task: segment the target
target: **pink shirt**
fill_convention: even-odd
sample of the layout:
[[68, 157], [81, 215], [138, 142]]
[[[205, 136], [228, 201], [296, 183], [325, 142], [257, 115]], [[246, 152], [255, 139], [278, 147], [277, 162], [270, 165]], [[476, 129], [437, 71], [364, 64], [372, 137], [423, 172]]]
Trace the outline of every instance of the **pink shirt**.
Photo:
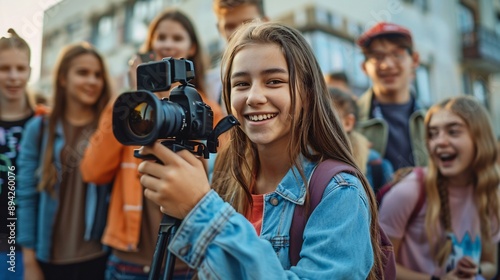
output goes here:
[[[437, 276], [441, 276], [455, 267], [457, 261], [465, 255], [472, 257], [476, 263], [479, 263], [481, 254], [481, 242], [479, 218], [475, 204], [473, 194], [474, 189], [472, 185], [465, 187], [448, 187], [453, 234], [451, 236], [453, 243], [453, 249], [444, 267], [439, 267], [433, 258], [425, 230], [425, 216], [427, 205], [426, 201], [413, 222], [407, 225], [410, 216], [417, 202], [419, 193], [419, 184], [416, 173], [412, 173], [392, 188], [384, 197], [380, 210], [380, 224], [389, 237], [401, 239], [400, 249], [396, 261], [409, 269]], [[500, 232], [494, 235], [492, 239], [496, 244], [500, 239]], [[444, 234], [440, 231], [440, 235]]]

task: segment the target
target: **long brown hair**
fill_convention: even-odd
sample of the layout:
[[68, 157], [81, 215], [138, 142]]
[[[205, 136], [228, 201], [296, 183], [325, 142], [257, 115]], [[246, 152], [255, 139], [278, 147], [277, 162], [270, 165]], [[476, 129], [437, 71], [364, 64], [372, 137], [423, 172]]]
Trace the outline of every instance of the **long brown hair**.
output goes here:
[[[8, 37], [0, 37], [0, 52], [7, 50], [13, 49], [17, 49], [25, 52], [28, 56], [28, 66], [30, 63], [31, 55], [31, 51], [29, 46], [27, 42], [22, 38], [10, 27], [7, 32], [11, 35]], [[33, 103], [26, 89], [24, 93], [26, 102], [26, 109], [33, 111]]]
[[[318, 162], [324, 159], [334, 159], [350, 165], [358, 170], [359, 178], [368, 197], [371, 215], [370, 234], [374, 257], [374, 266], [367, 279], [377, 279], [377, 273], [381, 271], [381, 252], [378, 243], [379, 236], [377, 204], [373, 193], [369, 184], [356, 165], [352, 155], [348, 139], [336, 113], [331, 105], [329, 93], [319, 65], [309, 45], [300, 33], [295, 29], [276, 23], [254, 23], [244, 25], [234, 33], [222, 58], [222, 64], [223, 96], [227, 111], [231, 113], [231, 69], [234, 58], [238, 52], [249, 45], [262, 44], [272, 44], [280, 47], [287, 63], [290, 77], [291, 108], [295, 108], [299, 97], [303, 105], [298, 113], [291, 109], [291, 136], [287, 145], [289, 165], [297, 168], [303, 181], [307, 183], [299, 158], [299, 154], [313, 162]], [[217, 159], [226, 170], [214, 170], [213, 179], [213, 186], [225, 200], [231, 201], [236, 210], [245, 214], [251, 203], [251, 193], [249, 188], [253, 171], [258, 170], [258, 153], [255, 146], [246, 135], [241, 128], [236, 127], [231, 130], [231, 142]]]
[[[486, 109], [471, 97], [462, 96], [447, 99], [431, 107], [425, 118], [425, 125], [427, 132], [434, 113], [441, 110], [446, 110], [460, 117], [465, 123], [474, 143], [475, 156], [470, 168], [473, 172], [474, 197], [480, 219], [481, 240], [490, 240], [493, 233], [498, 232], [500, 223], [498, 188], [500, 184], [500, 176], [498, 168], [495, 163], [498, 152], [496, 148], [492, 125]], [[448, 188], [445, 177], [440, 172], [430, 156], [426, 183], [427, 209], [425, 218], [426, 232], [436, 261], [441, 265], [447, 260], [452, 248], [452, 241], [444, 235], [436, 238], [440, 225], [446, 233], [452, 231], [450, 208], [448, 198]], [[426, 133], [426, 140], [429, 144], [429, 133]], [[492, 217], [495, 223], [491, 223]]]
[[94, 123], [97, 123], [100, 115], [111, 97], [112, 90], [107, 67], [103, 58], [89, 43], [84, 42], [77, 44], [66, 46], [61, 52], [55, 68], [53, 84], [55, 88], [53, 105], [54, 106], [48, 119], [48, 139], [44, 153], [42, 168], [41, 179], [38, 186], [39, 191], [44, 191], [53, 192], [54, 186], [58, 180], [57, 173], [54, 162], [54, 145], [56, 133], [56, 127], [58, 123], [63, 120], [67, 106], [67, 93], [63, 82], [67, 77], [69, 71], [73, 60], [78, 57], [85, 54], [90, 54], [96, 57], [100, 63], [102, 71], [103, 82], [103, 87], [101, 95], [93, 107], [95, 114]]
[[171, 20], [177, 22], [182, 25], [187, 32], [192, 43], [195, 47], [195, 53], [191, 56], [184, 58], [193, 61], [195, 71], [195, 78], [190, 82], [194, 85], [201, 95], [205, 95], [204, 84], [204, 77], [206, 68], [202, 50], [194, 25], [187, 15], [176, 9], [169, 8], [156, 16], [149, 25], [146, 39], [140, 51], [144, 53], [152, 51], [153, 35], [160, 23], [165, 20]]

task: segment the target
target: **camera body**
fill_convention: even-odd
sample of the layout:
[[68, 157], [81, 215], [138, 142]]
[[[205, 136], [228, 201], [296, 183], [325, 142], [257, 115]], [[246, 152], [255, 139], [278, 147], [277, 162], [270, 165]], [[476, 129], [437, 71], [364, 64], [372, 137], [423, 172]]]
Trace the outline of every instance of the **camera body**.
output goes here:
[[[209, 106], [203, 102], [200, 95], [188, 81], [194, 77], [194, 68], [191, 61], [182, 59], [165, 58], [160, 61], [140, 64], [137, 69], [138, 91], [124, 93], [118, 97], [114, 105], [113, 120], [113, 131], [118, 141], [125, 145], [150, 145], [159, 139], [175, 138], [179, 140], [204, 140], [211, 134], [213, 126], [213, 112]], [[152, 91], [167, 91], [175, 81], [182, 84], [172, 90], [169, 98], [159, 99]]]
[[[217, 152], [218, 136], [239, 122], [232, 116], [227, 116], [213, 129], [213, 112], [210, 106], [204, 103], [194, 86], [188, 83], [194, 76], [194, 67], [191, 61], [183, 59], [174, 59], [169, 57], [161, 60], [140, 64], [137, 69], [137, 80], [138, 90], [121, 94], [114, 103], [113, 112], [113, 132], [117, 140], [124, 145], [146, 146], [151, 145], [159, 139], [164, 139], [163, 143], [173, 150], [186, 149], [204, 156], [208, 158], [208, 152]], [[152, 92], [166, 91], [170, 89], [172, 84], [177, 82], [181, 84], [170, 91], [169, 98], [160, 99]], [[205, 145], [192, 140], [207, 140], [208, 151], [205, 149]]]

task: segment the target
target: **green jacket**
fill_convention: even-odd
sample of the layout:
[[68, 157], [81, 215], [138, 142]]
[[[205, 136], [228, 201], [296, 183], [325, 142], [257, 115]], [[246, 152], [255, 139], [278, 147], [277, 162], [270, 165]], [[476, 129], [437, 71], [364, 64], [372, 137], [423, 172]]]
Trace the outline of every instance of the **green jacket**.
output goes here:
[[[373, 93], [372, 89], [370, 87], [357, 101], [359, 112], [357, 126], [357, 130], [371, 141], [373, 149], [377, 151], [384, 157], [386, 151], [389, 131], [388, 124], [385, 120], [371, 117]], [[425, 110], [421, 109], [416, 109], [410, 116], [409, 124], [410, 130], [410, 137], [414, 160], [416, 166], [426, 166], [428, 158], [426, 145], [425, 142], [425, 128], [424, 124]]]

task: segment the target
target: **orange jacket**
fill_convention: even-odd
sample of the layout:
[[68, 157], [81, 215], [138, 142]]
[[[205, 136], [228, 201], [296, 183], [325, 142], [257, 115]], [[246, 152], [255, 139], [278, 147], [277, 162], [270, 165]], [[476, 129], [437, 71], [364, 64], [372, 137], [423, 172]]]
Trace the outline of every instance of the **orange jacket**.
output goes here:
[[[80, 167], [84, 181], [99, 184], [109, 183], [114, 180], [111, 198], [109, 206], [107, 223], [103, 237], [102, 242], [110, 247], [123, 251], [136, 251], [139, 240], [142, 213], [143, 189], [140, 183], [140, 175], [137, 170], [138, 164], [143, 160], [133, 157], [134, 149], [140, 148], [137, 146], [125, 146], [118, 142], [114, 136], [112, 128], [112, 110], [114, 102], [113, 100], [106, 108], [102, 114], [97, 130], [91, 138]], [[209, 101], [205, 101], [212, 109], [214, 113], [214, 126], [222, 117], [222, 112], [219, 105]]]

